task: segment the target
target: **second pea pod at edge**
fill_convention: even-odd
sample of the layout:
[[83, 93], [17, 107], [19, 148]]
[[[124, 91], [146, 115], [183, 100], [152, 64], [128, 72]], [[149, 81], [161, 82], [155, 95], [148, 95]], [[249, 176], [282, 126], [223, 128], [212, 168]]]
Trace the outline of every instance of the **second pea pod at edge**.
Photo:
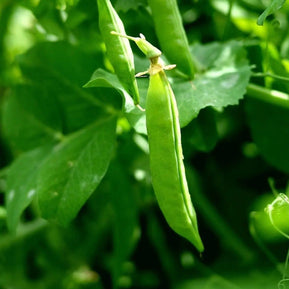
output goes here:
[[190, 79], [193, 79], [195, 74], [198, 69], [198, 65], [196, 60], [193, 56], [190, 50], [188, 41], [186, 33], [183, 24], [181, 15], [177, 4], [177, 0], [148, 0], [148, 2], [151, 12], [155, 30], [162, 50], [165, 55], [170, 62], [177, 65], [177, 69], [180, 71]]

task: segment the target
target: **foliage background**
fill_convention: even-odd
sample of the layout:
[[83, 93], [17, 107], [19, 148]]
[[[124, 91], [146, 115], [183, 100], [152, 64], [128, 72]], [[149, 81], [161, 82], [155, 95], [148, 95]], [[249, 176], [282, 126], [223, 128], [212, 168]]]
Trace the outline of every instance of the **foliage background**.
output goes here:
[[[98, 10], [95, 0], [19, 1], [4, 0], [0, 4], [0, 101], [1, 105], [0, 182], [1, 199], [0, 218], [0, 288], [117, 288], [223, 288], [276, 288], [278, 284], [289, 288], [285, 264], [288, 242], [272, 225], [264, 208], [275, 199], [267, 180], [272, 177], [279, 192], [286, 192], [289, 168], [288, 131], [288, 73], [289, 65], [288, 4], [283, 1], [235, 0], [178, 1], [186, 32], [193, 51], [207, 72], [194, 82], [200, 97], [195, 101], [194, 93], [185, 82], [176, 79], [172, 82], [179, 106], [183, 145], [192, 200], [197, 211], [200, 231], [205, 247], [205, 253], [200, 257], [189, 243], [172, 232], [164, 220], [157, 206], [150, 182], [147, 144], [142, 114], [134, 109], [112, 73], [98, 26]], [[159, 46], [146, 0], [112, 1], [124, 24], [128, 35], [144, 34], [150, 42]], [[283, 232], [289, 232], [287, 202], [276, 205], [276, 217]], [[272, 3], [277, 3], [277, 9], [265, 21], [263, 27], [256, 24], [258, 17]], [[134, 46], [137, 71], [143, 71], [148, 64]], [[61, 200], [67, 196], [71, 203], [48, 199], [49, 193], [62, 191]], [[74, 161], [80, 156], [82, 161], [78, 171], [69, 179]], [[145, 99], [147, 80], [140, 79], [139, 84], [143, 103]], [[82, 185], [86, 193], [79, 195], [76, 188]], [[91, 173], [101, 166], [98, 179]], [[220, 86], [221, 80], [227, 80], [228, 89]], [[234, 84], [234, 74], [241, 78]]]

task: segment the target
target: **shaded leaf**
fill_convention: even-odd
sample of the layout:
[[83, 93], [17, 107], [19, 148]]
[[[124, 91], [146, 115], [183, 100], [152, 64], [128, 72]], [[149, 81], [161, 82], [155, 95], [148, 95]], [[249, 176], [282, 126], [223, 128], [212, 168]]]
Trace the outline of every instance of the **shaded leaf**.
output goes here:
[[34, 86], [26, 85], [17, 86], [7, 100], [3, 109], [3, 130], [10, 143], [15, 150], [27, 151], [43, 145], [57, 141], [62, 135], [62, 120], [61, 113], [56, 100], [55, 95], [51, 94], [41, 86], [35, 84]]
[[[69, 133], [79, 129], [94, 121], [110, 115], [112, 111], [119, 109], [119, 99], [107, 95], [107, 91], [100, 90], [88, 91], [81, 87], [90, 76], [96, 66], [99, 67], [101, 58], [100, 55], [95, 55], [88, 53], [77, 47], [65, 42], [44, 42], [36, 45], [30, 50], [19, 58], [20, 67], [25, 78], [30, 82], [38, 84], [38, 87], [46, 91], [47, 94], [53, 95], [62, 114], [63, 128], [64, 133]], [[33, 97], [38, 97], [36, 91]]]
[[112, 117], [101, 122], [96, 122], [89, 126], [67, 137], [63, 142], [56, 146], [43, 165], [39, 173], [38, 185], [37, 189], [40, 208], [43, 217], [47, 219], [55, 220], [61, 224], [66, 225], [73, 219], [86, 201], [100, 183], [107, 170], [115, 145], [115, 139], [116, 119]]
[[24, 85], [20, 85], [14, 88], [4, 104], [3, 119], [3, 129], [9, 141], [16, 151], [27, 151], [52, 141], [59, 140], [64, 132], [66, 134], [77, 130], [99, 119], [105, 118], [112, 113], [117, 114], [120, 107], [120, 98], [116, 97], [114, 93], [107, 93], [106, 89], [85, 90], [81, 87], [86, 79], [90, 76], [97, 62], [94, 63], [94, 57], [67, 43], [63, 42], [59, 42], [51, 43], [45, 42], [36, 45], [30, 50], [19, 58], [20, 65], [23, 76], [28, 84]]
[[44, 84], [51, 81], [54, 78], [59, 79], [58, 81], [70, 86], [77, 87], [81, 87], [89, 77], [95, 68], [101, 66], [101, 60], [100, 55], [96, 54], [96, 55], [91, 54], [78, 47], [63, 41], [57, 42], [41, 42], [36, 45], [26, 53], [18, 57], [18, 61], [24, 77], [31, 80]]

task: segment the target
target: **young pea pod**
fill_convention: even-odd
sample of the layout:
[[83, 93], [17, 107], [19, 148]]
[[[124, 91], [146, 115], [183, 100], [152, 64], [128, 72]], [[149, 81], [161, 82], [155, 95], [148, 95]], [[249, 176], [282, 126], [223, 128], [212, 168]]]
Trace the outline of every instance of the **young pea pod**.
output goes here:
[[173, 91], [163, 70], [157, 72], [150, 68], [150, 80], [146, 103], [146, 121], [150, 153], [150, 163], [153, 187], [160, 207], [170, 227], [177, 233], [187, 239], [201, 252], [204, 250], [203, 244], [199, 235], [195, 210], [192, 204], [186, 179], [181, 143], [181, 138], [177, 106]]
[[148, 0], [149, 5], [151, 9], [157, 36], [159, 40], [161, 48], [163, 52], [166, 56], [170, 62], [175, 63], [180, 71], [185, 74], [191, 79], [193, 80], [196, 69], [196, 62], [190, 52], [189, 46], [185, 31], [183, 25], [182, 20], [177, 4], [177, 0]]
[[112, 65], [118, 78], [124, 87], [133, 98], [136, 105], [139, 104], [139, 93], [135, 76], [135, 72], [133, 54], [128, 40], [124, 38], [116, 37], [110, 33], [112, 30], [118, 33], [125, 34], [125, 30], [122, 22], [117, 13], [111, 4], [110, 0], [97, 0], [99, 13], [99, 24], [100, 30], [106, 46], [107, 54]]
[[[175, 65], [164, 66], [159, 58], [160, 55], [155, 48], [143, 38], [135, 38], [113, 33], [114, 34], [128, 38], [136, 42], [136, 43], [147, 56], [151, 55], [150, 60], [151, 64], [149, 69], [146, 73], [150, 73], [150, 79], [146, 103], [146, 121], [150, 154], [150, 163], [153, 187], [155, 192], [158, 203], [170, 227], [177, 233], [187, 239], [202, 253], [204, 249], [198, 230], [196, 215], [190, 196], [186, 179], [181, 142], [181, 137], [177, 106], [174, 94], [164, 71], [164, 70], [173, 68]], [[142, 72], [137, 75], [142, 75]]]

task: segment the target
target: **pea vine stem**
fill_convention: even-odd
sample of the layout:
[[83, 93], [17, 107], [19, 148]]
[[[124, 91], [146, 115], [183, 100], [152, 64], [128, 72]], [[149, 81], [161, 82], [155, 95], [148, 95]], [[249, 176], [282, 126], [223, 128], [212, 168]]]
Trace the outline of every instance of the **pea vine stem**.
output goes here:
[[260, 72], [256, 72], [258, 73], [254, 73], [253, 72], [252, 77], [264, 78], [262, 77], [269, 77], [273, 78], [277, 80], [286, 81], [284, 82], [289, 82], [289, 78], [287, 77], [274, 74], [268, 72], [264, 73]]
[[256, 99], [272, 104], [280, 106], [289, 109], [289, 94], [280, 91], [274, 90], [273, 90], [250, 83], [247, 87], [247, 96]]

